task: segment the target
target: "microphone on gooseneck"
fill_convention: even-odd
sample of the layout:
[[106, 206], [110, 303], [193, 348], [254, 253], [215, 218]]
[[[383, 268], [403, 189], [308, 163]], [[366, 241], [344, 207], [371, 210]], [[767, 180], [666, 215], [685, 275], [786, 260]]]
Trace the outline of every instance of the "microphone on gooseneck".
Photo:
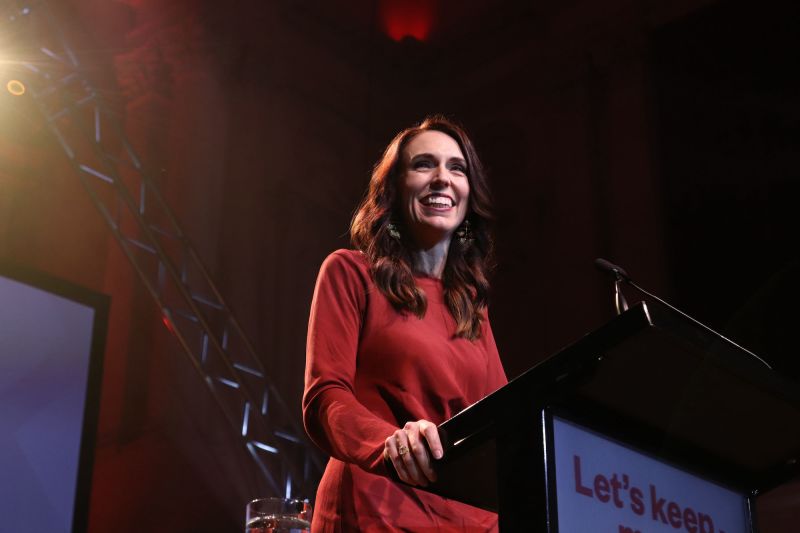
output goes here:
[[615, 279], [615, 302], [618, 314], [628, 309], [620, 288], [620, 283], [623, 281], [645, 296], [650, 298], [670, 309], [705, 330], [719, 338], [733, 345], [751, 356], [763, 364], [772, 371], [772, 367], [765, 360], [749, 350], [739, 345], [718, 332], [675, 307], [664, 300], [653, 294], [636, 284], [623, 268], [603, 258], [597, 258], [594, 262], [595, 266], [601, 271], [612, 274]]
[[615, 276], [627, 281], [631, 278], [623, 268], [619, 266], [614, 264], [607, 260], [602, 258], [596, 258], [594, 261], [595, 266], [600, 270], [614, 274]]

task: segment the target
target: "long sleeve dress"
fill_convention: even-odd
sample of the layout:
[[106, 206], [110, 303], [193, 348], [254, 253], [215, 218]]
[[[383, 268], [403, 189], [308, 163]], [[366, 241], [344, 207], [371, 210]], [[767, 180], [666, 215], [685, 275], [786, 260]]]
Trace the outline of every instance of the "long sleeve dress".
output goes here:
[[419, 276], [414, 279], [429, 301], [424, 318], [397, 312], [372, 281], [366, 257], [359, 251], [337, 250], [324, 261], [317, 280], [309, 321], [303, 414], [305, 427], [312, 440], [331, 456], [317, 491], [312, 532], [357, 531], [496, 531], [497, 515], [390, 480], [383, 459], [384, 440], [408, 421], [425, 419], [438, 424], [507, 383], [488, 320], [483, 321], [482, 335], [475, 342], [453, 336], [456, 325], [443, 300], [443, 288], [440, 280]]

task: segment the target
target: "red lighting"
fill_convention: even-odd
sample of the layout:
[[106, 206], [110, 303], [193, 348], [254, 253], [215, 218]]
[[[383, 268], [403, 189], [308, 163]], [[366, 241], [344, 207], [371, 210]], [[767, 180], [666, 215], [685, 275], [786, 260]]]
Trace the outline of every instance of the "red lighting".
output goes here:
[[165, 326], [170, 333], [174, 335], [175, 333], [174, 326], [169, 315], [168, 311], [165, 310], [163, 315], [162, 316], [162, 321]]
[[379, 0], [379, 14], [384, 30], [389, 37], [398, 42], [408, 37], [424, 42], [429, 36], [434, 22], [437, 0]]

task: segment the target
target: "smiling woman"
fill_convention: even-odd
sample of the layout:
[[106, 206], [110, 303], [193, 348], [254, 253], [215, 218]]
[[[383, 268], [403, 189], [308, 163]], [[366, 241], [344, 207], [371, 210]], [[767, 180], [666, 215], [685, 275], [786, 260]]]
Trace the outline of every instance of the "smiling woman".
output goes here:
[[[404, 222], [418, 247], [418, 252], [425, 256], [446, 254], [453, 234], [458, 226], [464, 222], [469, 198], [469, 180], [467, 176], [467, 166], [458, 143], [451, 136], [439, 131], [431, 130], [421, 132], [409, 142], [404, 151], [404, 169], [399, 184], [400, 205]], [[440, 278], [444, 263], [434, 259], [438, 271], [429, 273]]]
[[[486, 307], [489, 285], [486, 275], [492, 259], [492, 241], [489, 229], [491, 202], [487, 178], [476, 152], [464, 129], [439, 116], [429, 118], [420, 125], [400, 132], [389, 145], [374, 170], [367, 195], [357, 211], [351, 226], [351, 236], [354, 246], [367, 256], [375, 283], [398, 311], [408, 311], [422, 318], [425, 312], [425, 297], [413, 284], [413, 271], [442, 280], [447, 289], [447, 306], [458, 324], [457, 335], [472, 339], [478, 335], [482, 314], [477, 311]], [[418, 220], [414, 213], [422, 207], [413, 203], [409, 189], [420, 179], [423, 197], [428, 191], [449, 196], [456, 202], [453, 179], [459, 182], [463, 197], [459, 197], [458, 207], [465, 212], [439, 224], [439, 230], [421, 222], [432, 222], [433, 216]], [[428, 148], [437, 150], [451, 168], [449, 183], [442, 179], [440, 164], [435, 166]], [[453, 233], [447, 225], [457, 220], [460, 224]], [[453, 177], [459, 170], [459, 165], [463, 165], [463, 176]], [[432, 168], [429, 173], [423, 169], [427, 166]], [[426, 174], [436, 179], [426, 180]]]
[[415, 489], [436, 480], [435, 462], [444, 455], [436, 426], [507, 382], [485, 310], [489, 285], [486, 276], [491, 253], [489, 193], [486, 178], [476, 153], [464, 130], [442, 117], [433, 117], [396, 135], [375, 167], [367, 194], [351, 224], [351, 237], [356, 250], [337, 250], [324, 261], [317, 281], [308, 329], [306, 388], [303, 400], [304, 421], [309, 435], [331, 457], [318, 489], [313, 531], [417, 531], [437, 527], [447, 530], [490, 531], [497, 529], [497, 515]]

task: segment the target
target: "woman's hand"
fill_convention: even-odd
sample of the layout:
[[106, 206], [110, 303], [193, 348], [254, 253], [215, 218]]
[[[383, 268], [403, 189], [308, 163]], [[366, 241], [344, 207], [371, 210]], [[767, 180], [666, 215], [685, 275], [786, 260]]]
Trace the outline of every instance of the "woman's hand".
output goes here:
[[407, 422], [403, 428], [397, 430], [385, 440], [384, 457], [391, 461], [400, 479], [404, 482], [412, 485], [425, 486], [436, 480], [436, 475], [432, 467], [431, 453], [435, 459], [440, 459], [443, 455], [443, 450], [436, 425], [426, 420], [421, 420], [414, 422]]

